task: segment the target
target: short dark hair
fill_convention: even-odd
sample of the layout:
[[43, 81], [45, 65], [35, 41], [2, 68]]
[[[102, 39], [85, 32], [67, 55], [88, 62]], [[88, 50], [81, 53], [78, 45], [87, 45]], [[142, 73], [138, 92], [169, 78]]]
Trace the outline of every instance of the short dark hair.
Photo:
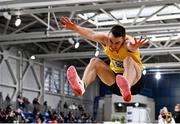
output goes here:
[[120, 25], [116, 25], [112, 27], [110, 31], [110, 34], [111, 32], [114, 36], [115, 37], [125, 37], [126, 33], [126, 31], [124, 27]]

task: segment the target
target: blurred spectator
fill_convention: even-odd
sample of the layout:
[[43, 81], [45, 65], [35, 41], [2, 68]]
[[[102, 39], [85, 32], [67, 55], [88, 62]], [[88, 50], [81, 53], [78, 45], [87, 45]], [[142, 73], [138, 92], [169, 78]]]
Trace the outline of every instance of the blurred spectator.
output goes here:
[[5, 122], [6, 118], [6, 114], [4, 110], [2, 109], [0, 109], [0, 123], [1, 123]]
[[56, 122], [60, 123], [64, 123], [64, 118], [60, 115], [62, 114], [59, 114], [58, 119], [58, 121]]
[[20, 95], [18, 95], [17, 98], [17, 108], [21, 108], [19, 109], [24, 110], [25, 105], [24, 104], [23, 97]]
[[[65, 111], [57, 112], [57, 109], [54, 110], [48, 109], [48, 112], [45, 112], [41, 111], [41, 107], [44, 107], [39, 103], [37, 98], [34, 98], [33, 102], [34, 110], [31, 108], [31, 111], [33, 110], [33, 112], [23, 110], [19, 108], [12, 108], [12, 106], [10, 105], [5, 108], [7, 109], [0, 109], [0, 123], [40, 123], [47, 123], [51, 124], [64, 123], [89, 123], [96, 122], [92, 120], [90, 115], [84, 111], [86, 110], [84, 109], [81, 104], [80, 110], [82, 107], [84, 112], [78, 111], [81, 112], [77, 115], [75, 115], [75, 113], [72, 108], [75, 108], [73, 107], [68, 107], [67, 103], [63, 104], [66, 109], [68, 113], [66, 114], [65, 115]], [[27, 98], [23, 97], [19, 95], [16, 100], [20, 103], [22, 103], [22, 100], [24, 104], [26, 107], [26, 104], [30, 106], [32, 105]], [[47, 106], [47, 104], [46, 100], [43, 105]], [[73, 106], [76, 106], [75, 102], [74, 104], [73, 102]]]
[[158, 120], [162, 118], [162, 116], [166, 116], [165, 115], [168, 111], [167, 107], [163, 107], [160, 111], [158, 118]]
[[10, 104], [6, 109], [5, 113], [6, 115], [5, 122], [8, 123], [12, 123], [15, 119], [15, 114], [13, 110], [12, 111], [12, 106]]
[[41, 107], [39, 101], [38, 103], [38, 98], [34, 98], [33, 101], [33, 112], [35, 115], [39, 112], [40, 112]]
[[44, 118], [43, 118], [42, 114], [38, 113], [36, 116], [35, 122], [38, 124], [42, 124], [44, 122]]
[[48, 107], [47, 102], [46, 100], [43, 104], [43, 110], [44, 112], [48, 112]]
[[158, 120], [158, 124], [166, 124], [170, 123], [171, 124], [175, 124], [174, 117], [173, 119], [172, 114], [170, 111], [169, 113], [166, 107], [163, 107], [160, 111], [159, 119]]
[[24, 106], [24, 110], [25, 112], [29, 112], [30, 111], [30, 107], [29, 109], [30, 106], [30, 103], [28, 98], [24, 97], [23, 96]]
[[180, 123], [180, 104], [176, 104], [175, 109], [175, 114], [174, 118], [176, 123]]
[[0, 92], [0, 108], [3, 108], [3, 99], [2, 92]]
[[69, 122], [67, 123], [71, 123], [75, 122], [75, 118], [72, 112], [73, 111], [69, 111], [68, 116], [68, 120]]
[[62, 102], [60, 99], [57, 105], [57, 111], [59, 114], [62, 109], [61, 106]]
[[56, 124], [58, 121], [58, 114], [55, 112], [52, 113], [51, 111], [48, 111], [49, 116], [50, 120], [49, 119], [49, 124]]
[[66, 101], [64, 104], [64, 109], [68, 109], [68, 106]]
[[11, 100], [9, 96], [9, 94], [7, 94], [6, 99], [5, 97], [6, 107], [10, 105], [11, 104]]
[[84, 112], [84, 106], [80, 104], [78, 106], [79, 111]]
[[66, 101], [63, 106], [64, 108], [64, 112], [66, 116], [68, 113], [68, 105]]
[[[65, 122], [64, 119], [65, 117], [63, 112], [60, 112], [60, 118], [63, 124]], [[59, 123], [60, 123], [60, 122], [59, 121]]]

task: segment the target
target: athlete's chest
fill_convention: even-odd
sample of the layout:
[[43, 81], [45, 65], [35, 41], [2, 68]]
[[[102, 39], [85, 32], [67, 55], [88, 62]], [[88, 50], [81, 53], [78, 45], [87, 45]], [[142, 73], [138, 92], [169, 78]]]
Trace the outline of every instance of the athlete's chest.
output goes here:
[[128, 50], [123, 47], [121, 47], [118, 52], [116, 51], [112, 51], [108, 48], [104, 49], [105, 53], [110, 59], [115, 60], [122, 60], [126, 57], [127, 57], [129, 53], [128, 54]]

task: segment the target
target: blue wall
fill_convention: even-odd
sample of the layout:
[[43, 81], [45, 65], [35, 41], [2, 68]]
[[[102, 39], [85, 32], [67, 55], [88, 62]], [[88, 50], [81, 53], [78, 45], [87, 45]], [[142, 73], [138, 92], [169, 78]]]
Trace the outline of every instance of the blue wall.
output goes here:
[[[164, 106], [166, 106], [170, 112], [174, 113], [174, 106], [178, 103], [180, 103], [180, 74], [167, 74], [161, 75], [161, 79], [157, 81], [154, 76], [154, 74], [150, 74], [142, 77], [144, 82], [145, 82], [144, 88], [142, 89], [141, 94], [149, 97], [154, 98], [155, 102], [155, 106], [156, 118], [155, 116], [156, 120], [159, 114], [160, 109]], [[100, 95], [103, 96], [106, 94], [111, 94], [111, 93], [107, 87], [101, 83], [100, 84]]]
[[178, 103], [180, 103], [180, 74], [163, 74], [165, 75], [161, 75], [161, 79], [157, 81], [154, 77], [154, 75], [147, 75], [146, 78], [145, 88], [153, 89], [152, 90], [152, 97], [154, 98], [155, 102], [156, 117], [156, 119], [158, 115], [160, 110], [163, 106], [166, 106], [170, 112], [174, 113], [174, 106]]

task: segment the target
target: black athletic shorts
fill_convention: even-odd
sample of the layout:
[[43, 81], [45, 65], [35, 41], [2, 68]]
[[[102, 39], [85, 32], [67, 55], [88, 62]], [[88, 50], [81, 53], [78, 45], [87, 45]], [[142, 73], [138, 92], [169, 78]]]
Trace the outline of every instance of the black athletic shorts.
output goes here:
[[[144, 86], [143, 75], [142, 75], [140, 79], [136, 84], [131, 87], [131, 94], [134, 95], [139, 94]], [[122, 96], [120, 92], [119, 86], [118, 88], [116, 81], [113, 85], [109, 86], [107, 86], [111, 91], [112, 93], [117, 95]], [[121, 73], [115, 73], [114, 72], [115, 76], [119, 74], [122, 75]]]

